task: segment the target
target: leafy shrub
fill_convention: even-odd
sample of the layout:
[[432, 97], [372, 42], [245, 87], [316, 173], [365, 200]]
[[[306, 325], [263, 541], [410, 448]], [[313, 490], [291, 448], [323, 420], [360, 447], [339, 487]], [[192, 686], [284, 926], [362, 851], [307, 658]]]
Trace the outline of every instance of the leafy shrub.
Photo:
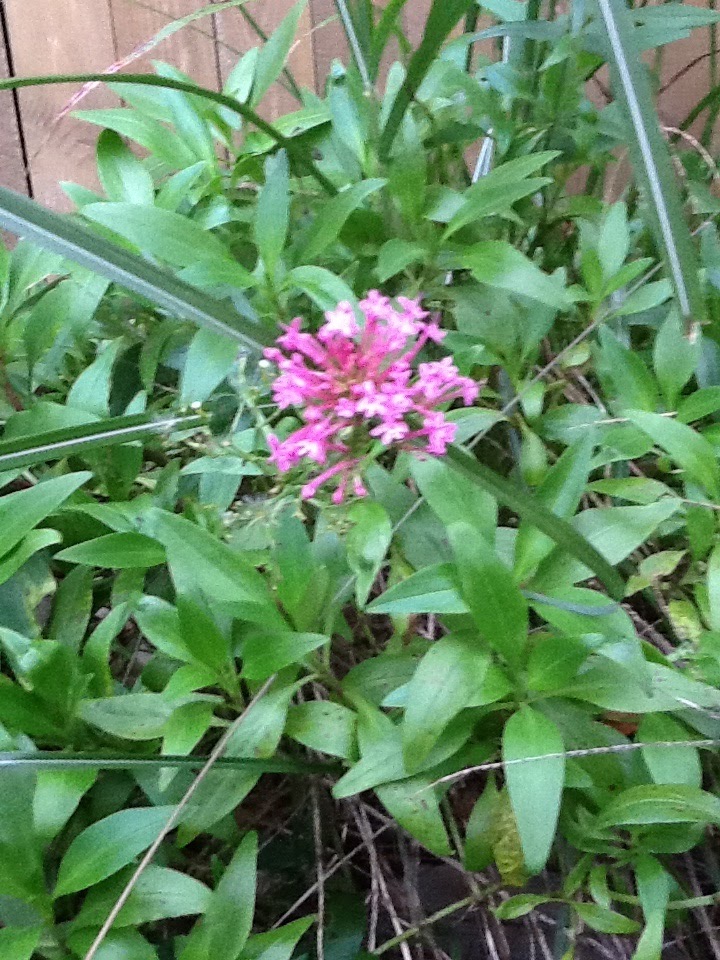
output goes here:
[[[425, 929], [423, 919], [379, 947], [367, 939], [359, 873], [325, 883], [324, 852], [356, 835], [371, 849], [372, 816], [428, 861], [452, 858], [469, 879], [469, 895], [440, 911], [443, 916], [488, 900], [506, 921], [551, 901], [564, 910], [555, 956], [570, 956], [581, 929], [639, 935], [636, 960], [660, 957], [667, 918], [699, 917], [716, 892], [697, 882], [691, 856], [720, 822], [714, 747], [718, 742], [720, 598], [718, 423], [718, 210], [703, 152], [666, 145], [638, 54], [717, 21], [715, 13], [675, 3], [629, 10], [609, 0], [546, 18], [513, 0], [482, 4], [498, 23], [479, 32], [471, 0], [435, 0], [417, 50], [400, 35], [400, 60], [387, 64], [403, 2], [374, 15], [368, 3], [338, 4], [355, 61], [334, 67], [322, 95], [298, 90], [298, 110], [270, 125], [255, 112], [284, 69], [300, 6], [266, 44], [243, 55], [221, 95], [203, 90], [165, 63], [153, 74], [112, 78], [122, 108], [80, 112], [98, 127], [99, 194], [68, 183], [78, 213], [64, 219], [2, 189], [0, 222], [27, 239], [3, 256], [1, 281], [0, 604], [0, 734], [3, 739], [0, 844], [0, 945], [7, 960], [68, 957], [280, 959], [315, 950], [309, 932], [318, 911], [317, 953], [335, 956], [386, 952]], [[360, 301], [376, 288], [409, 310], [414, 297], [436, 318], [408, 359], [452, 371], [453, 390], [433, 402], [447, 434], [420, 460], [403, 447], [413, 420], [397, 436], [362, 421], [373, 413], [353, 407], [353, 441], [334, 423], [335, 453], [349, 442], [355, 481], [331, 498], [300, 430], [303, 402], [323, 407], [325, 385], [291, 403], [262, 354], [283, 363], [273, 343], [297, 352], [300, 326], [323, 337], [324, 314], [355, 325]], [[616, 203], [602, 199], [629, 142], [638, 178]], [[586, 87], [607, 60], [617, 77], [615, 102], [598, 108]], [[293, 900], [317, 857], [321, 895]], [[523, 886], [549, 865], [553, 881], [506, 899], [497, 891]], [[269, 804], [277, 807], [264, 862], [257, 849]], [[388, 909], [384, 868], [374, 852], [369, 868]], [[477, 41], [498, 38], [503, 58], [477, 56]], [[295, 848], [277, 822], [294, 816]]]

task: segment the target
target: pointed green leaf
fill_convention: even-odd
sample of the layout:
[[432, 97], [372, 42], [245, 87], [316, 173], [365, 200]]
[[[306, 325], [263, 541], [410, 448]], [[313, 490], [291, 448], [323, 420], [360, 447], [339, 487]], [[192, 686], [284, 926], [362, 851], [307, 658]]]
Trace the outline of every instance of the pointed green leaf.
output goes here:
[[503, 735], [503, 759], [507, 784], [527, 866], [532, 873], [538, 873], [545, 865], [552, 846], [559, 814], [565, 775], [565, 761], [563, 756], [564, 746], [562, 735], [556, 725], [542, 713], [525, 705], [507, 721]]

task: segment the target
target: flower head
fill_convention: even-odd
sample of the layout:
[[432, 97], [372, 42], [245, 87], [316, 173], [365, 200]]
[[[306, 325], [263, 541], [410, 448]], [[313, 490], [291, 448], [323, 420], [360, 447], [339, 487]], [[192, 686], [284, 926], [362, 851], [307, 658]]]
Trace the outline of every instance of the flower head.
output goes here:
[[349, 486], [357, 497], [367, 495], [360, 475], [364, 461], [377, 444], [422, 455], [442, 456], [454, 438], [456, 427], [440, 408], [458, 400], [468, 407], [476, 400], [480, 389], [474, 380], [460, 375], [451, 357], [413, 365], [426, 342], [441, 343], [445, 333], [423, 308], [420, 299], [398, 297], [397, 305], [376, 290], [360, 302], [360, 318], [346, 301], [327, 313], [317, 335], [302, 332], [299, 318], [284, 328], [276, 347], [268, 348], [264, 355], [279, 371], [273, 386], [274, 399], [280, 408], [295, 407], [305, 424], [282, 441], [270, 435], [271, 460], [282, 473], [307, 460], [325, 468], [302, 488], [302, 497], [313, 498], [324, 483], [336, 482], [332, 500], [341, 503]]

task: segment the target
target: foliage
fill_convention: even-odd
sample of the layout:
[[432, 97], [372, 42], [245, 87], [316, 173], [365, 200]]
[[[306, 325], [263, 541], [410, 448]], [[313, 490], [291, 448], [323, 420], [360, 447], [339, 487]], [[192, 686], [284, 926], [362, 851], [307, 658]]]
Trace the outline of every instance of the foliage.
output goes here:
[[[715, 892], [678, 865], [720, 825], [715, 746], [720, 742], [720, 553], [716, 517], [720, 486], [720, 244], [708, 154], [665, 138], [651, 104], [654, 80], [638, 56], [718, 21], [714, 12], [676, 3], [627, 9], [617, 0], [558, 13], [553, 5], [492, 0], [480, 5], [494, 25], [478, 31], [472, 0], [434, 0], [417, 50], [401, 34], [402, 1], [378, 10], [359, 0], [337, 4], [353, 56], [335, 65], [320, 94], [299, 89], [285, 68], [303, 4], [237, 64], [221, 95], [200, 89], [173, 67], [110, 79], [123, 106], [78, 113], [96, 127], [100, 192], [66, 183], [77, 212], [64, 218], [0, 190], [0, 223], [25, 238], [0, 261], [0, 739], [0, 945], [7, 960], [77, 958], [279, 960], [322, 953], [336, 959], [392, 949], [367, 942], [360, 870], [320, 881], [321, 895], [295, 899], [326, 847], [342, 852], [351, 826], [368, 846], [369, 813], [397, 825], [401, 852], [412, 841], [425, 859], [454, 858], [467, 871], [471, 891], [453, 910], [490, 900], [507, 922], [550, 902], [565, 912], [557, 957], [584, 931], [637, 936], [636, 960], [660, 957], [665, 928], [714, 902]], [[316, 348], [329, 320], [356, 326], [360, 302], [375, 288], [392, 298], [419, 298], [436, 318], [406, 356], [436, 371], [446, 357], [465, 392], [440, 392], [438, 416], [456, 437], [418, 460], [375, 426], [346, 501], [311, 480], [317, 471], [300, 442], [304, 403], [327, 406], [326, 387], [287, 404], [261, 351], [273, 342], [297, 352], [300, 317]], [[548, 866], [553, 886], [495, 900], [472, 874], [494, 869], [502, 888], [520, 888]], [[262, 119], [262, 98], [279, 81], [298, 96], [297, 110], [270, 123]], [[616, 100], [599, 106], [588, 95], [604, 63], [612, 65]], [[617, 176], [626, 144], [633, 154], [638, 186]], [[378, 384], [393, 365], [374, 343]], [[292, 447], [291, 475], [278, 472], [278, 450]], [[0, 88], [63, 80], [25, 77]]]

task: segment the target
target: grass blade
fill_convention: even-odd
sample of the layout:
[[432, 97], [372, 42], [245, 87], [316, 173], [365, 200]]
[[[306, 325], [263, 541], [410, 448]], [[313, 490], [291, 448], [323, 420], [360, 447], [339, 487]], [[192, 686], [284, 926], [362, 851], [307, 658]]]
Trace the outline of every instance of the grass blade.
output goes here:
[[616, 95], [624, 107], [632, 133], [630, 140], [636, 173], [646, 192], [653, 215], [655, 229], [669, 269], [679, 307], [688, 335], [695, 335], [705, 313], [698, 283], [698, 271], [689, 229], [684, 219], [681, 200], [669, 150], [661, 133], [648, 79], [633, 37], [633, 27], [624, 0], [597, 0], [608, 43]]
[[487, 491], [500, 503], [510, 508], [519, 516], [535, 526], [561, 547], [573, 555], [594, 572], [603, 583], [613, 599], [620, 601], [624, 598], [625, 586], [622, 578], [597, 550], [567, 522], [547, 510], [522, 489], [477, 461], [475, 457], [455, 445], [448, 449], [447, 457], [453, 467]]
[[358, 36], [354, 22], [345, 0], [335, 0], [335, 4], [338, 10], [344, 30], [364, 87], [365, 92], [372, 92], [373, 84], [364, 52]]
[[150, 300], [176, 317], [188, 319], [198, 325], [234, 339], [254, 353], [262, 350], [261, 333], [256, 326], [242, 317], [228, 304], [219, 301], [136, 255], [113, 244], [82, 226], [69, 217], [51, 212], [32, 200], [0, 186], [0, 226], [42, 248], [59, 254]]
[[158, 419], [143, 415], [113, 418], [73, 427], [0, 442], [0, 472], [18, 469], [59, 459], [97, 447], [105, 447], [144, 439], [151, 435], [198, 428], [206, 422], [201, 413]]
[[[177, 768], [200, 769], [207, 763], [209, 757], [203, 756], [194, 757], [170, 755], [152, 758], [132, 756], [108, 755], [101, 753], [81, 753], [45, 751], [31, 752], [0, 752], [0, 770], [9, 768], [50, 769], [78, 769], [82, 768], [136, 770], [146, 769]], [[262, 773], [306, 774], [311, 773], [342, 773], [345, 769], [333, 763], [309, 762], [281, 759], [270, 759], [222, 757], [215, 761], [216, 766]]]
[[405, 114], [444, 43], [452, 30], [474, 4], [474, 0], [434, 0], [425, 28], [422, 42], [409, 63], [406, 78], [396, 97], [386, 124], [380, 136], [379, 153], [381, 159], [387, 159]]
[[250, 107], [233, 97], [186, 82], [150, 74], [126, 74], [88, 73], [21, 77], [14, 77], [0, 81], [0, 91], [27, 87], [73, 83], [116, 83], [143, 85], [176, 90], [209, 100], [223, 106], [241, 116], [245, 120], [270, 137], [279, 146], [285, 148], [298, 165], [314, 178], [323, 189], [333, 196], [337, 191], [334, 185], [319, 169], [306, 151], [298, 148], [292, 138], [288, 138], [264, 120]]

